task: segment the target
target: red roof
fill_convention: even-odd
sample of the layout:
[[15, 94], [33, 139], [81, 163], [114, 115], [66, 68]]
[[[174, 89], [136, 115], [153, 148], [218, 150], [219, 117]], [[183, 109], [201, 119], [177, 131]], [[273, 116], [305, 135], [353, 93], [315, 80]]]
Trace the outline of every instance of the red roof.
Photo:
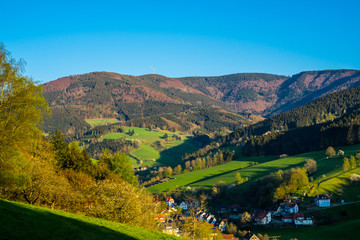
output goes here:
[[253, 215], [255, 219], [261, 219], [265, 218], [268, 213], [268, 211], [256, 211]]
[[175, 200], [171, 197], [167, 197], [166, 200], [166, 201], [170, 202], [168, 201], [173, 201]]
[[283, 219], [293, 219], [293, 216], [291, 215], [285, 215], [284, 214]]

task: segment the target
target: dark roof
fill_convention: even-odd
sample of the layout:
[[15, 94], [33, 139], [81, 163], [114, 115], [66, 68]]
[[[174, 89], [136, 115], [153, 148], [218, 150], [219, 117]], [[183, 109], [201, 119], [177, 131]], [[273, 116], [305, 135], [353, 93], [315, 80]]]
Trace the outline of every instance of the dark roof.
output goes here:
[[324, 200], [331, 199], [331, 198], [329, 194], [322, 194], [314, 196], [318, 199]]
[[244, 237], [245, 240], [251, 239], [250, 238], [254, 235], [256, 235], [250, 232], [248, 232]]
[[259, 211], [255, 211], [253, 215], [254, 218], [257, 219], [261, 219], [265, 218], [268, 213], [268, 211], [261, 210]]

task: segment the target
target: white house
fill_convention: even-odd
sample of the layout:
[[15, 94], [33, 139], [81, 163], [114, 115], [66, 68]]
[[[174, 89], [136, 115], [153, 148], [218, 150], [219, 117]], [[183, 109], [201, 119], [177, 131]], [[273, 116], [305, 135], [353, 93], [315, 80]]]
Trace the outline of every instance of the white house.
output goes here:
[[180, 203], [179, 207], [183, 209], [184, 210], [188, 210], [188, 206], [186, 202], [184, 202], [184, 201]]
[[269, 211], [265, 211], [261, 210], [262, 211], [257, 211], [253, 213], [253, 218], [256, 224], [264, 225], [268, 224], [271, 220], [271, 215]]
[[277, 210], [277, 214], [285, 215], [294, 214], [298, 213], [299, 209], [298, 205], [296, 203], [292, 202], [286, 202], [288, 203], [284, 203], [280, 204], [280, 205]]
[[173, 198], [171, 197], [167, 197], [166, 199], [166, 203], [169, 207], [173, 207], [175, 204], [175, 202]]
[[316, 195], [314, 199], [314, 203], [319, 207], [330, 207], [331, 201], [331, 199], [329, 195], [327, 194], [323, 194], [319, 195]]
[[313, 223], [313, 218], [310, 216], [306, 216], [303, 214], [294, 214], [294, 221], [295, 225], [312, 225]]

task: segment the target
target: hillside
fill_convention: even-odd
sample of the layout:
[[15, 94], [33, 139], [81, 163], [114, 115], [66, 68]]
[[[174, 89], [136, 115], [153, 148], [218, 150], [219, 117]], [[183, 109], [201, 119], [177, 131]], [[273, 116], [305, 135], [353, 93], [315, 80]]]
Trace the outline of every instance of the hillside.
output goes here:
[[122, 239], [126, 240], [145, 239], [182, 239], [173, 236], [147, 229], [118, 223], [108, 221], [100, 219], [92, 218], [60, 211], [51, 210], [15, 202], [0, 200], [0, 229], [0, 239], [34, 239], [38, 240], [43, 239], [89, 239]]
[[44, 94], [53, 113], [53, 117], [45, 119], [44, 131], [51, 132], [58, 126], [65, 132], [73, 133], [91, 127], [83, 120], [90, 119], [115, 118], [121, 121], [131, 123], [135, 126], [140, 126], [146, 124], [152, 124], [159, 127], [163, 126], [185, 130], [200, 128], [210, 131], [218, 130], [223, 127], [232, 130], [240, 124], [248, 124], [252, 122], [243, 116], [227, 111], [229, 110], [241, 113], [246, 113], [251, 119], [257, 119], [256, 115], [269, 116], [296, 108], [335, 91], [356, 87], [360, 85], [360, 70], [325, 70], [302, 72], [291, 77], [270, 74], [256, 73], [244, 73], [213, 77], [197, 77], [171, 78], [155, 74], [139, 76], [134, 76], [103, 72], [97, 72], [61, 78], [44, 84]]
[[270, 116], [279, 113], [284, 112], [311, 102], [319, 97], [336, 91], [355, 87], [360, 85], [360, 71], [356, 70], [326, 70], [322, 71], [306, 71], [289, 77], [278, 75], [255, 73], [244, 73], [213, 77], [194, 77], [182, 78], [181, 81], [206, 94], [225, 103], [234, 110], [240, 112], [256, 113], [265, 116]]
[[89, 129], [90, 125], [84, 121], [88, 119], [114, 118], [134, 126], [147, 126], [151, 125], [182, 130], [188, 130], [200, 128], [210, 131], [219, 130], [222, 126], [232, 130], [240, 124], [249, 124], [248, 120], [243, 116], [227, 111], [228, 107], [223, 103], [189, 86], [182, 84], [179, 80], [167, 78], [159, 75], [145, 75], [139, 77], [102, 72], [96, 72], [87, 74], [66, 77], [44, 84], [44, 95], [52, 111], [52, 117], [46, 118], [44, 122], [44, 131], [53, 132], [58, 125], [64, 132], [72, 133]]

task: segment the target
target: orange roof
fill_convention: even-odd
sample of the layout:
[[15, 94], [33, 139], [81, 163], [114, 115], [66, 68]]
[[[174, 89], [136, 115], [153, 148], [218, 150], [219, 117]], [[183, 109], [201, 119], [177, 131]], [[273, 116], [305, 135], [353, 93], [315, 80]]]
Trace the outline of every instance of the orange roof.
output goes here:
[[236, 237], [232, 234], [224, 234], [221, 236], [225, 239], [232, 240], [238, 240], [238, 238], [234, 238]]

